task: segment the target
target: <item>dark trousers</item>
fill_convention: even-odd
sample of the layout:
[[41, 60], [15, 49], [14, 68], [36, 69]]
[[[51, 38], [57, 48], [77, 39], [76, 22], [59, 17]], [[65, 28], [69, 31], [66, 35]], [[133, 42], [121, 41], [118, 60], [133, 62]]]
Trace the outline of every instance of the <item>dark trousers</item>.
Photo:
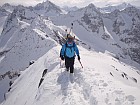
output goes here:
[[65, 65], [67, 70], [69, 70], [70, 67], [70, 73], [73, 73], [74, 69], [74, 62], [75, 58], [74, 57], [70, 58], [69, 57], [65, 57]]

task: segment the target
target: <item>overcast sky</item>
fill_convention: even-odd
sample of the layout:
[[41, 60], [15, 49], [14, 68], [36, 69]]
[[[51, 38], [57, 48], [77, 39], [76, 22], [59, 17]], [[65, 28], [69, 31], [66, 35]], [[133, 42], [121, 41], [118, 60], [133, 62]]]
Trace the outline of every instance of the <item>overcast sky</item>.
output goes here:
[[[48, 0], [54, 3], [59, 6], [63, 6], [65, 5], [70, 6], [74, 6], [81, 7], [86, 6], [91, 3], [92, 3], [96, 6], [98, 7], [102, 7], [108, 4], [119, 4], [123, 2], [126, 2], [136, 6], [139, 6], [140, 8], [140, 0]], [[16, 5], [20, 4], [28, 6], [31, 5], [36, 5], [36, 4], [47, 0], [0, 0], [0, 5], [3, 5], [4, 3], [8, 3]]]

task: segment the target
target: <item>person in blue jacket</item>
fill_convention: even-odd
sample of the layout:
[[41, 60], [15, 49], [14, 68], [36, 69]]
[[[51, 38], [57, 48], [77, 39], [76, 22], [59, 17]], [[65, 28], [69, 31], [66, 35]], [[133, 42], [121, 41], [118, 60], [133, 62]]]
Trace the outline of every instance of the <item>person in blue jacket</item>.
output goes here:
[[66, 42], [62, 47], [60, 52], [60, 56], [63, 61], [65, 58], [65, 66], [67, 71], [69, 71], [70, 68], [70, 73], [73, 73], [74, 71], [74, 67], [75, 53], [75, 51], [79, 61], [80, 59], [79, 52], [78, 48], [73, 39], [75, 39], [70, 35], [68, 33], [67, 37], [67, 41]]

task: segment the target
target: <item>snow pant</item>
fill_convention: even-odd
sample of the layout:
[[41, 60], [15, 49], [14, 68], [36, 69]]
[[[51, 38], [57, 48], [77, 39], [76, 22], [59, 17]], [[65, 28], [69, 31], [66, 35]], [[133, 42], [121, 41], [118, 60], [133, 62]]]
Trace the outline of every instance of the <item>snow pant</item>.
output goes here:
[[73, 73], [74, 71], [74, 62], [75, 58], [74, 57], [70, 58], [69, 57], [65, 57], [65, 65], [67, 70], [69, 70], [70, 67], [70, 73]]

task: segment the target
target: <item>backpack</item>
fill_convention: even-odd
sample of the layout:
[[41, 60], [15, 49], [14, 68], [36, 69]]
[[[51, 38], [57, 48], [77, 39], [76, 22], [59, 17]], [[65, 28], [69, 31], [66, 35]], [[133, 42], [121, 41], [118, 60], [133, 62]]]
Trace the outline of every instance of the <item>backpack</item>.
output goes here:
[[75, 46], [75, 42], [73, 40], [73, 46], [68, 46], [67, 42], [64, 44], [66, 45], [64, 53], [64, 57], [66, 57], [66, 49], [69, 48], [72, 50], [72, 48], [76, 47]]

